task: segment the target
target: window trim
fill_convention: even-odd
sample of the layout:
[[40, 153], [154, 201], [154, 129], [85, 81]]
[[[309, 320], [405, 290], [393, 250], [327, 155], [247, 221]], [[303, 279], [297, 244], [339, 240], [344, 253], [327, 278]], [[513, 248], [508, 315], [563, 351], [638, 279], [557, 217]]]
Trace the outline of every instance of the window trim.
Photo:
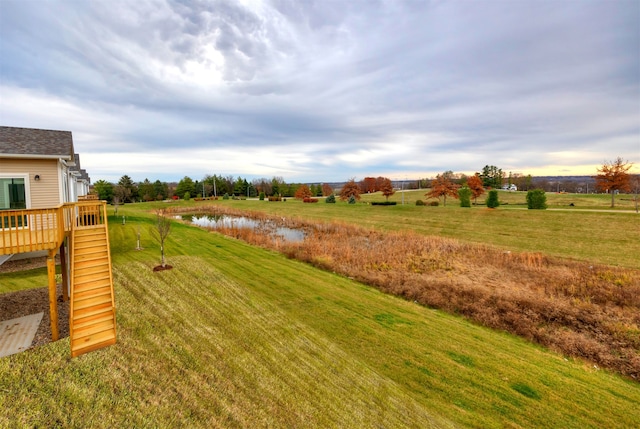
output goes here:
[[[23, 179], [25, 186], [25, 191], [26, 209], [30, 209], [32, 207], [31, 200], [30, 181], [30, 177], [29, 173], [0, 173], [0, 179]], [[0, 209], [1, 210], [11, 210], [9, 209]]]

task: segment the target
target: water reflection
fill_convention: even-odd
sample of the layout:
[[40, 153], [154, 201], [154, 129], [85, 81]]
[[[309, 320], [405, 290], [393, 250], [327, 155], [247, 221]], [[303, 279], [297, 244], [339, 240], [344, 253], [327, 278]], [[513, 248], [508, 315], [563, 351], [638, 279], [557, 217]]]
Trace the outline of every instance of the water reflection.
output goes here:
[[219, 215], [183, 215], [182, 219], [195, 225], [207, 228], [215, 229], [230, 228], [240, 229], [245, 228], [249, 229], [293, 242], [299, 242], [304, 240], [305, 233], [300, 230], [278, 226], [273, 222], [269, 220], [257, 220], [246, 217], [239, 216]]

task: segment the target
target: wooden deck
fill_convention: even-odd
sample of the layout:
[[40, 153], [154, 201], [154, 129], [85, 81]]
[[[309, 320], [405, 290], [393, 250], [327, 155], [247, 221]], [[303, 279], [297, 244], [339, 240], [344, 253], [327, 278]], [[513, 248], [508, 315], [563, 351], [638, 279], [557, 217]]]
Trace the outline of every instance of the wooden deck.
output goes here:
[[0, 211], [0, 255], [24, 253], [45, 250], [50, 250], [59, 248], [63, 241], [66, 233], [63, 221], [64, 212], [62, 206], [58, 208], [48, 209], [18, 210]]
[[[83, 201], [61, 205], [57, 208], [0, 211], [0, 256], [44, 250], [48, 252], [47, 263], [52, 339], [58, 340], [58, 326], [55, 268], [55, 255], [60, 251], [61, 268], [63, 280], [64, 299], [69, 299], [66, 284], [71, 293], [70, 330], [73, 357], [115, 343], [115, 305], [107, 225], [106, 202], [88, 198]], [[70, 256], [71, 277], [67, 276], [66, 266]], [[70, 250], [66, 255], [65, 248]]]

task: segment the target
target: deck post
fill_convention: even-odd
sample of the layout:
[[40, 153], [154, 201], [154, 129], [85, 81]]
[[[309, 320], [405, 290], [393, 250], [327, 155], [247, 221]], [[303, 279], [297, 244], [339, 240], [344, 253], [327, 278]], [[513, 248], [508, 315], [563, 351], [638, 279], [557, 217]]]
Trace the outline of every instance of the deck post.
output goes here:
[[50, 320], [52, 341], [56, 341], [59, 339], [58, 322], [57, 299], [56, 294], [55, 259], [56, 249], [48, 250], [47, 262], [48, 282], [50, 313]]
[[60, 247], [60, 261], [61, 265], [62, 281], [63, 301], [66, 302], [69, 300], [69, 287], [67, 267], [67, 259], [66, 244], [66, 240], [64, 240]]

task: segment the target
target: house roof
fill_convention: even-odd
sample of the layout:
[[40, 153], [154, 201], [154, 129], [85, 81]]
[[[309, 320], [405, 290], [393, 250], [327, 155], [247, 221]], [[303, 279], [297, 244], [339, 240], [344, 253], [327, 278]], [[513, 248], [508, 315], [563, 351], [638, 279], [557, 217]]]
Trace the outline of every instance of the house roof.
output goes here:
[[73, 162], [74, 158], [74, 151], [71, 131], [62, 131], [0, 126], [0, 157], [37, 158], [61, 158]]
[[80, 155], [76, 153], [75, 155], [74, 153], [74, 165], [70, 166], [70, 170], [77, 173], [77, 175], [80, 179], [84, 180], [88, 183], [90, 183], [90, 178], [87, 173], [86, 170], [81, 168], [80, 161]]

